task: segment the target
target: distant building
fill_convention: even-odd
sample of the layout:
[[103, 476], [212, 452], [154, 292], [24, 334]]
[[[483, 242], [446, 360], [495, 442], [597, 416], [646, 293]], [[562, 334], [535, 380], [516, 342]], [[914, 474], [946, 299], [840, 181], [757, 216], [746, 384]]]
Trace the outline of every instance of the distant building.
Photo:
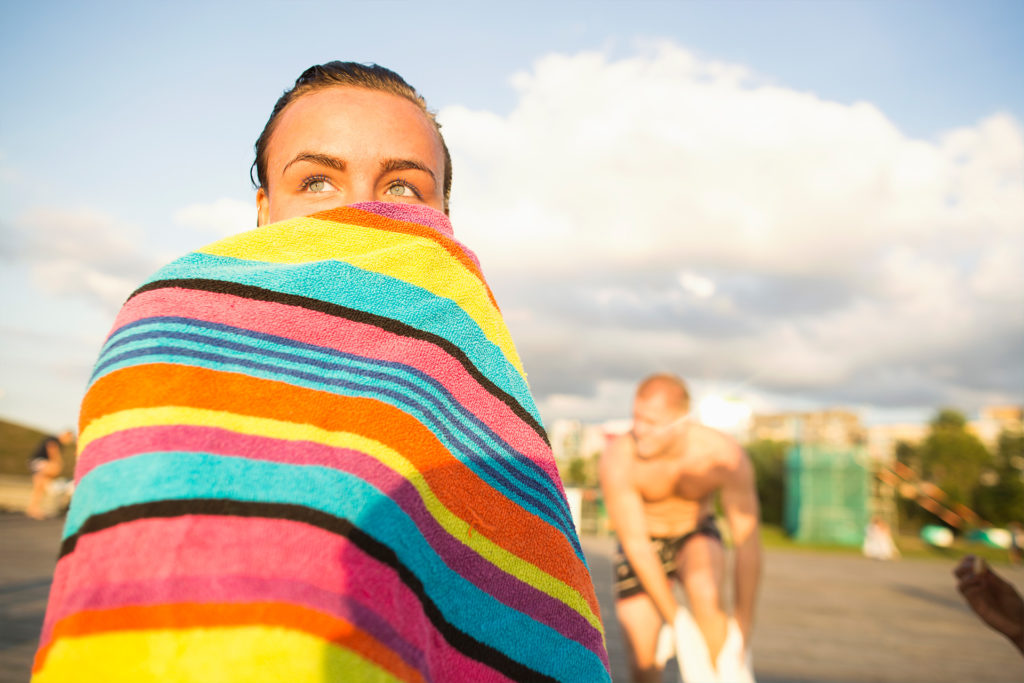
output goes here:
[[[856, 413], [842, 409], [753, 415], [749, 423], [749, 441], [764, 440], [811, 443], [841, 447], [866, 446], [871, 459], [885, 463], [895, 460], [896, 447], [902, 442], [912, 446], [920, 445], [930, 432], [930, 424], [903, 423], [865, 427]], [[595, 424], [587, 424], [577, 420], [561, 419], [551, 422], [548, 433], [556, 460], [563, 464], [577, 458], [589, 459], [602, 453], [612, 439], [628, 431], [632, 427], [630, 419], [612, 420]], [[978, 419], [968, 423], [968, 427], [991, 451], [996, 449], [1000, 434], [1005, 431], [1021, 431], [1024, 427], [1024, 406], [1000, 405], [981, 408]]]
[[[913, 446], [919, 446], [927, 437], [931, 428], [929, 423], [917, 424], [908, 423], [875, 426], [868, 429], [868, 446], [871, 457], [884, 462], [895, 460], [897, 447], [900, 442]], [[968, 422], [967, 429], [973, 434], [991, 451], [995, 451], [1001, 433], [1019, 431], [1024, 427], [1024, 406], [984, 406], [979, 413], [979, 419]]]
[[968, 429], [992, 451], [997, 449], [1000, 435], [1005, 431], [1010, 432], [1020, 432], [1024, 427], [1024, 406], [1005, 405], [987, 406], [980, 410], [979, 419], [968, 423]]
[[557, 462], [565, 463], [577, 458], [590, 459], [603, 453], [609, 442], [617, 436], [629, 430], [631, 423], [627, 420], [613, 420], [595, 424], [587, 424], [578, 420], [560, 419], [552, 422], [548, 430], [553, 453]]
[[913, 446], [918, 446], [927, 437], [930, 427], [926, 424], [905, 423], [901, 424], [879, 425], [868, 428], [868, 453], [871, 458], [880, 462], [889, 463], [895, 460], [897, 447], [901, 442]]
[[553, 420], [547, 430], [553, 454], [558, 463], [567, 462], [578, 456], [582, 431], [582, 424], [579, 420], [563, 419]]
[[850, 411], [839, 409], [804, 412], [791, 412], [767, 415], [753, 415], [750, 428], [750, 439], [822, 444], [845, 447], [866, 444], [868, 440], [867, 431], [857, 414]]

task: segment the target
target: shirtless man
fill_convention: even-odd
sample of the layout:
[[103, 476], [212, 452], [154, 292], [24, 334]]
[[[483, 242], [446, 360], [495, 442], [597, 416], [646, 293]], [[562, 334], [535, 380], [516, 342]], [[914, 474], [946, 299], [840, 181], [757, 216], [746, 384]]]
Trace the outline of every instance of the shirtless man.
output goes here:
[[743, 450], [732, 438], [688, 418], [689, 396], [685, 383], [674, 375], [660, 374], [645, 379], [639, 386], [634, 401], [633, 430], [614, 441], [601, 459], [600, 474], [606, 504], [621, 547], [616, 562], [616, 611], [627, 641], [634, 681], [660, 681], [661, 673], [654, 658], [661, 624], [674, 625], [677, 609], [670, 579], [681, 582], [695, 621], [705, 639], [713, 663], [726, 640], [728, 615], [723, 605], [721, 589], [725, 572], [725, 558], [720, 535], [714, 521], [714, 493], [719, 492], [735, 550], [734, 615], [747, 651], [753, 620], [761, 563], [758, 503], [752, 464]]

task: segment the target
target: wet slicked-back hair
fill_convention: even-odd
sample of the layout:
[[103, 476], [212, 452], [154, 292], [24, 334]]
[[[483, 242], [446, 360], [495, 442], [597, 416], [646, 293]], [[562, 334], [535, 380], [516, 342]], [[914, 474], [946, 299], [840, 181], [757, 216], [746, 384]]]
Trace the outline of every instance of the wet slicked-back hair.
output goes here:
[[639, 384], [635, 396], [642, 399], [651, 397], [657, 394], [663, 394], [669, 402], [677, 406], [683, 412], [688, 412], [690, 405], [690, 397], [688, 389], [683, 379], [671, 373], [657, 373], [646, 378]]
[[[330, 87], [341, 86], [357, 87], [389, 93], [402, 97], [413, 103], [424, 113], [435, 128], [443, 150], [445, 165], [443, 183], [444, 208], [447, 213], [452, 179], [452, 168], [450, 155], [434, 113], [428, 109], [424, 98], [397, 73], [376, 64], [363, 64], [352, 62], [334, 61], [310, 67], [301, 74], [291, 89], [284, 92], [277, 102], [261, 134], [255, 144], [255, 160], [250, 170], [250, 177], [255, 187], [266, 189], [268, 185], [267, 172], [267, 148], [280, 115], [289, 104], [303, 95]], [[254, 169], [257, 177], [253, 178]]]

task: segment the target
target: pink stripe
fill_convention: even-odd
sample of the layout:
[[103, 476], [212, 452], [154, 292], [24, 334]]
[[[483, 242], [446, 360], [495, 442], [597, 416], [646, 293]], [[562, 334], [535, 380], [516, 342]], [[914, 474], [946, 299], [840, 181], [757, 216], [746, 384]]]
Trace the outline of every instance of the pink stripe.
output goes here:
[[296, 441], [244, 434], [216, 427], [187, 425], [140, 427], [118, 431], [91, 441], [79, 455], [75, 474], [76, 484], [93, 469], [107, 463], [139, 454], [164, 451], [199, 452], [299, 465], [313, 465], [337, 468], [342, 468], [344, 460], [357, 452], [351, 450], [305, 441]]
[[[91, 442], [81, 456], [79, 478], [103, 463], [142, 453], [161, 451], [183, 451], [211, 453], [228, 456], [242, 454], [247, 458], [298, 465], [318, 465], [352, 473], [389, 495], [416, 524], [422, 536], [447, 565], [466, 579], [505, 604], [531, 617], [600, 654], [601, 634], [578, 613], [559, 601], [517, 578], [509, 567], [497, 567], [447, 532], [427, 509], [418, 491], [401, 475], [361, 452], [308, 442], [279, 440], [236, 433], [212, 427], [148, 427], [118, 432]], [[502, 545], [502, 537], [490, 533], [491, 541]]]
[[[41, 640], [41, 647], [50, 641], [54, 623], [88, 606], [126, 604], [133, 591], [121, 591], [122, 587], [179, 580], [189, 587], [187, 598], [196, 602], [216, 602], [233, 593], [241, 582], [277, 581], [284, 585], [303, 585], [340, 596], [352, 603], [371, 607], [396, 630], [401, 639], [426, 655], [428, 669], [436, 680], [507, 681], [505, 677], [451, 648], [426, 617], [417, 598], [391, 568], [370, 558], [345, 538], [302, 523], [285, 520], [195, 515], [165, 519], [147, 519], [121, 524], [80, 538], [74, 552], [59, 561], [54, 578], [53, 595], [75, 596], [66, 600], [51, 600]], [[162, 596], [174, 601], [187, 596], [168, 590]], [[330, 606], [318, 608], [331, 613]]]
[[174, 315], [238, 327], [374, 359], [400, 363], [413, 367], [441, 383], [458, 402], [491, 428], [504, 440], [539, 466], [561, 490], [560, 480], [547, 444], [538, 434], [524, 425], [508, 406], [485, 390], [465, 370], [461, 364], [438, 347], [428, 342], [391, 333], [374, 326], [292, 306], [248, 299], [231, 295], [177, 288], [148, 291], [134, 297], [122, 307], [113, 330], [147, 317]]

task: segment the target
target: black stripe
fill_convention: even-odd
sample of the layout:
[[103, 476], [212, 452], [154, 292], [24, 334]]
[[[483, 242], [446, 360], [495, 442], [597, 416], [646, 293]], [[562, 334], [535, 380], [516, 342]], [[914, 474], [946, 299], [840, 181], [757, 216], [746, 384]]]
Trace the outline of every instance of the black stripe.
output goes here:
[[127, 522], [153, 518], [169, 518], [190, 515], [218, 515], [238, 517], [281, 519], [308, 524], [345, 538], [371, 557], [395, 570], [402, 582], [417, 596], [428, 619], [449, 644], [461, 653], [498, 671], [513, 680], [520, 681], [556, 682], [553, 678], [532, 669], [488, 645], [476, 640], [447, 621], [440, 610], [427, 595], [422, 583], [415, 574], [406, 567], [391, 548], [370, 536], [347, 519], [296, 504], [240, 501], [227, 499], [174, 499], [123, 506], [101, 514], [89, 517], [76, 533], [66, 538], [61, 545], [59, 559], [73, 552], [79, 539], [86, 535]]
[[143, 285], [130, 295], [128, 300], [144, 292], [166, 288], [182, 288], [226, 294], [255, 300], [294, 306], [374, 326], [395, 334], [425, 341], [439, 347], [458, 361], [471, 376], [493, 396], [504, 403], [522, 420], [549, 444], [547, 436], [542, 425], [512, 396], [496, 385], [474, 365], [460, 347], [441, 336], [419, 329], [397, 320], [309, 297], [273, 291], [264, 288], [227, 281], [200, 278], [158, 280]]

